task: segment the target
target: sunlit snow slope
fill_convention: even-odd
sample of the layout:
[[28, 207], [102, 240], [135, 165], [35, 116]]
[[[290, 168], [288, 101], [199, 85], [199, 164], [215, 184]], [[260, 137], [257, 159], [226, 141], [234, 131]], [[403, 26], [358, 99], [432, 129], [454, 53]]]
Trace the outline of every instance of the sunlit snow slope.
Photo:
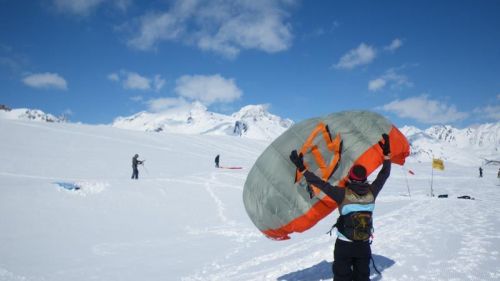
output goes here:
[[[0, 155], [0, 280], [58, 281], [103, 280], [332, 280], [331, 266], [334, 237], [325, 234], [337, 216], [336, 212], [305, 233], [293, 235], [291, 240], [276, 242], [263, 237], [247, 218], [242, 201], [242, 190], [247, 172], [268, 142], [228, 136], [161, 134], [119, 129], [106, 126], [92, 126], [62, 123], [48, 123], [0, 119], [1, 142]], [[500, 187], [496, 174], [498, 166], [485, 166], [485, 177], [479, 178], [476, 166], [460, 166], [445, 161], [446, 171], [434, 172], [433, 193], [450, 195], [448, 199], [429, 198], [431, 170], [430, 164], [414, 161], [406, 166], [416, 174], [412, 175], [394, 164], [392, 174], [379, 198], [375, 214], [375, 240], [372, 246], [375, 260], [385, 280], [500, 280], [500, 203]], [[131, 158], [137, 152], [146, 162], [140, 169], [139, 181], [131, 180]], [[221, 166], [243, 166], [241, 170], [214, 169], [214, 156], [221, 154]], [[56, 182], [78, 184], [82, 189], [70, 191], [58, 186]], [[456, 199], [461, 195], [473, 196], [476, 200]], [[374, 273], [373, 280], [380, 280], [380, 276]]]
[[191, 103], [171, 108], [164, 111], [155, 113], [145, 112], [141, 112], [128, 117], [119, 117], [114, 120], [111, 126], [118, 128], [161, 133], [165, 132], [170, 133], [176, 133], [202, 135], [211, 135], [240, 136], [244, 138], [248, 138], [260, 140], [272, 140], [276, 138], [293, 124], [293, 121], [272, 114], [268, 112], [268, 106], [264, 105], [247, 105], [231, 115], [226, 115], [208, 111], [207, 107], [198, 102]]

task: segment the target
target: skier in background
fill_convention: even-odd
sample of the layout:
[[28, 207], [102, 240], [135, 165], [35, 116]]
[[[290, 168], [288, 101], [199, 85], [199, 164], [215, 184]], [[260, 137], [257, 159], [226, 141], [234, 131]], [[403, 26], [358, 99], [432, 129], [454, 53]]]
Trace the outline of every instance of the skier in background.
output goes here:
[[479, 167], [479, 177], [483, 177], [483, 171], [482, 167]]
[[138, 169], [138, 165], [143, 164], [143, 162], [146, 160], [138, 160], [139, 155], [137, 154], [136, 153], [132, 159], [132, 163], [133, 173], [131, 179], [136, 179], [137, 181], [139, 173]]
[[497, 178], [499, 178], [500, 180], [500, 167], [497, 174]]
[[218, 154], [215, 158], [215, 167], [218, 168], [219, 168], [219, 160], [220, 156]]

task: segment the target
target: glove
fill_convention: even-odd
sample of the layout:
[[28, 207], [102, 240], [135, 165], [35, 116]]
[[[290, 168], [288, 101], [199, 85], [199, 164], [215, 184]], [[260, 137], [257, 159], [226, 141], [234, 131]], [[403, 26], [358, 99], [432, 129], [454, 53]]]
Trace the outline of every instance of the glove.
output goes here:
[[296, 150], [293, 150], [290, 155], [290, 160], [292, 161], [299, 171], [299, 172], [303, 172], [306, 169], [303, 162], [303, 157], [302, 153], [298, 154]]
[[390, 143], [389, 136], [386, 134], [382, 134], [382, 137], [384, 141], [383, 144], [380, 140], [378, 143], [381, 148], [382, 148], [383, 154], [385, 156], [389, 156], [390, 152]]

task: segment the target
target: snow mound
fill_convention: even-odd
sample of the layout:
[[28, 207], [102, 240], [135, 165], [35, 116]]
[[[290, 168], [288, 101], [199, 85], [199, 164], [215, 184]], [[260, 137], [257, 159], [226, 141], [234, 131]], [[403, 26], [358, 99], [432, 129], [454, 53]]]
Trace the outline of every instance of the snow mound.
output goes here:
[[63, 188], [61, 189], [81, 196], [85, 196], [97, 194], [103, 192], [109, 185], [109, 183], [105, 182], [83, 181], [77, 181], [75, 182], [56, 182], [56, 184]]

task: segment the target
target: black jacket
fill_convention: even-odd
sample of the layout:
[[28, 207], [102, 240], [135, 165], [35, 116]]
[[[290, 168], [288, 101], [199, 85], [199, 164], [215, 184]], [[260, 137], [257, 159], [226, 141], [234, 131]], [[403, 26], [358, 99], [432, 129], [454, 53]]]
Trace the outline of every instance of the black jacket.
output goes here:
[[138, 160], [135, 156], [132, 160], [132, 165], [133, 169], [137, 169], [137, 167], [138, 165], [143, 163], [143, 161]]
[[[390, 174], [391, 166], [390, 160], [384, 160], [382, 168], [376, 178], [371, 184], [352, 181], [353, 182], [348, 182], [347, 187], [360, 195], [365, 194], [370, 190], [375, 198], [376, 198], [386, 181]], [[333, 199], [339, 205], [343, 202], [345, 195], [345, 188], [334, 186], [329, 183], [324, 181], [313, 173], [307, 170], [303, 173], [308, 183], [313, 185], [320, 189], [327, 195]]]

